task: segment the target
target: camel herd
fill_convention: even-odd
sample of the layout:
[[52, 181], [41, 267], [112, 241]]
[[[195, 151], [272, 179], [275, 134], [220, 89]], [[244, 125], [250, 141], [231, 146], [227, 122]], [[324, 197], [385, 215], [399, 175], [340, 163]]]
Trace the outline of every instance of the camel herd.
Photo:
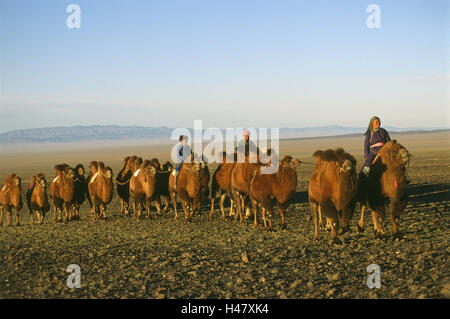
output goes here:
[[[150, 218], [151, 204], [155, 203], [157, 213], [161, 215], [161, 201], [165, 201], [163, 212], [168, 212], [171, 199], [177, 221], [178, 217], [177, 197], [181, 202], [186, 221], [190, 221], [195, 212], [200, 212], [200, 204], [209, 198], [211, 206], [209, 217], [213, 217], [215, 200], [218, 196], [222, 218], [226, 219], [223, 200], [228, 196], [231, 202], [230, 215], [241, 221], [253, 212], [255, 229], [258, 225], [258, 215], [262, 220], [266, 231], [271, 230], [275, 202], [281, 217], [281, 227], [285, 229], [285, 212], [297, 186], [297, 166], [302, 162], [289, 155], [280, 160], [276, 173], [262, 174], [261, 169], [273, 164], [258, 161], [237, 161], [237, 153], [229, 155], [223, 152], [223, 161], [211, 176], [208, 164], [202, 159], [196, 160], [195, 154], [191, 154], [191, 161], [185, 161], [182, 165], [177, 178], [172, 174], [173, 166], [169, 161], [161, 165], [158, 159], [146, 160], [136, 156], [128, 156], [124, 159], [122, 167], [114, 180], [112, 169], [100, 161], [91, 161], [87, 175], [82, 163], [73, 168], [66, 164], [54, 165], [55, 174], [50, 183], [47, 196], [47, 182], [43, 173], [32, 176], [26, 198], [31, 220], [41, 224], [52, 203], [53, 222], [68, 222], [79, 219], [80, 206], [86, 201], [90, 204], [91, 220], [106, 220], [107, 205], [111, 202], [115, 183], [121, 205], [120, 216], [130, 215], [130, 205], [133, 209], [133, 217], [140, 219], [144, 209], [146, 218]], [[361, 217], [356, 229], [361, 233], [364, 229], [363, 219], [367, 206], [371, 207], [375, 238], [385, 234], [382, 228], [386, 200], [390, 199], [390, 212], [395, 238], [399, 237], [399, 218], [407, 203], [405, 190], [406, 180], [406, 168], [410, 155], [406, 149], [394, 140], [382, 147], [372, 165], [368, 175], [361, 173], [357, 176], [355, 158], [341, 148], [314, 152], [316, 163], [309, 181], [308, 196], [315, 228], [314, 238], [319, 239], [318, 228], [324, 226], [322, 218], [326, 218], [332, 241], [339, 241], [339, 236], [349, 230], [349, 224], [358, 201], [361, 205]], [[20, 177], [13, 173], [7, 177], [0, 190], [0, 226], [3, 225], [3, 212], [6, 211], [7, 224], [11, 225], [12, 214], [14, 210], [17, 225], [19, 225], [19, 212], [23, 206]]]

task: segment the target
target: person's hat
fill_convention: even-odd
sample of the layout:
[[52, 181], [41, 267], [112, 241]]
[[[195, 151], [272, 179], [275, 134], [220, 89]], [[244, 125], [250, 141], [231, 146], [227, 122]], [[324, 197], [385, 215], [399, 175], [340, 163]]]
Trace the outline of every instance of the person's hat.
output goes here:
[[248, 130], [244, 130], [243, 135], [244, 136], [249, 136], [249, 131]]

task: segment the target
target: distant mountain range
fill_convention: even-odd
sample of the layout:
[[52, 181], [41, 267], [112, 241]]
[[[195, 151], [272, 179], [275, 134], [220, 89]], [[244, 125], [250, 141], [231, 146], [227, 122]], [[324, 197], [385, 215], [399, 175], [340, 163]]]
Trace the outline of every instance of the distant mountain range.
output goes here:
[[[39, 128], [16, 130], [10, 131], [0, 134], [0, 144], [59, 142], [91, 141], [100, 140], [115, 140], [138, 139], [154, 139], [169, 140], [173, 129], [166, 127], [123, 126], [112, 125], [106, 126], [94, 125], [96, 126], [81, 126], [63, 127]], [[355, 134], [363, 134], [366, 128], [360, 128], [337, 126], [321, 126], [319, 127], [295, 128], [280, 128], [280, 138], [291, 138], [314, 137], [333, 136]], [[385, 128], [390, 132], [425, 131], [442, 130], [448, 130], [448, 128], [422, 129], [414, 128], [398, 128], [386, 126]], [[268, 132], [269, 137], [271, 132]], [[225, 130], [223, 132], [225, 137]]]

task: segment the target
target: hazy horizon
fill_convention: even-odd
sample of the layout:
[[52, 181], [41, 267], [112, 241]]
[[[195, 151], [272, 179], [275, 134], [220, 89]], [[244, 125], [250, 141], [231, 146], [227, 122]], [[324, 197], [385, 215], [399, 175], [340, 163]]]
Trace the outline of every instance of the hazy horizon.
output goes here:
[[[318, 1], [204, 1], [189, 2], [176, 0], [172, 1], [41, 1], [0, 1], [0, 133], [18, 129], [83, 125], [98, 125], [192, 127], [195, 119], [202, 119], [204, 127], [275, 127], [298, 128], [336, 125], [350, 127], [366, 127], [373, 114], [381, 117], [382, 126], [400, 127], [449, 127], [450, 77], [450, 7], [447, 1]], [[65, 11], [71, 2], [80, 6], [80, 28], [69, 29], [65, 23], [71, 13]], [[380, 28], [368, 28], [366, 21], [370, 15], [366, 10], [371, 2], [380, 6]]]

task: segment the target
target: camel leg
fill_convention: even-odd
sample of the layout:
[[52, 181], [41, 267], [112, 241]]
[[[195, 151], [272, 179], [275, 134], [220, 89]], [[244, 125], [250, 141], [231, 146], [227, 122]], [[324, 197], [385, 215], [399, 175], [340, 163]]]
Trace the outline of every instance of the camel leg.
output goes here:
[[393, 240], [401, 239], [400, 238], [399, 227], [399, 220], [401, 212], [404, 210], [407, 204], [406, 200], [401, 200], [399, 201], [391, 201], [390, 208], [390, 216], [391, 222], [393, 226]]
[[340, 241], [337, 235], [338, 235], [339, 219], [339, 215], [333, 203], [329, 200], [322, 202], [321, 205], [321, 210], [323, 214], [326, 218], [327, 220], [327, 224], [331, 225], [331, 242], [334, 243], [340, 243]]
[[161, 215], [161, 205], [160, 200], [161, 202], [161, 198], [159, 195], [158, 197], [155, 201], [155, 205], [157, 210], [157, 214], [160, 215]]
[[69, 219], [69, 214], [68, 209], [67, 205], [68, 207], [67, 203], [64, 203], [64, 208], [65, 216], [64, 223], [68, 223]]
[[145, 202], [146, 218], [149, 219], [150, 219], [150, 208], [151, 202], [149, 198], [148, 197], [145, 201]]
[[166, 196], [161, 196], [164, 202], [164, 205], [163, 212], [166, 213], [168, 212], [170, 202], [169, 204], [169, 198]]
[[124, 210], [125, 212], [123, 213], [127, 216], [130, 216], [129, 207], [129, 201], [125, 201], [124, 199]]
[[340, 236], [341, 235], [349, 231], [349, 225], [350, 219], [353, 213], [352, 209], [355, 208], [351, 205], [347, 205], [342, 211], [341, 222]]
[[136, 199], [133, 198], [132, 202], [133, 210], [133, 217], [136, 218], [137, 218], [136, 202]]
[[174, 209], [175, 213], [175, 220], [178, 220], [177, 206], [176, 197], [176, 193], [172, 191], [171, 190], [170, 195]]
[[372, 217], [374, 222], [374, 226], [375, 238], [380, 238], [385, 234], [382, 228], [383, 222], [384, 221], [385, 209], [384, 205], [380, 205], [375, 209], [372, 210]]
[[123, 216], [124, 212], [124, 204], [125, 206], [124, 201], [121, 197], [120, 199], [121, 207], [120, 213], [119, 213], [121, 217]]
[[188, 222], [189, 220], [189, 207], [188, 203], [184, 200], [183, 199], [181, 203], [185, 214], [185, 221]]
[[[261, 203], [263, 210], [263, 218], [264, 226], [266, 231], [270, 231], [272, 228], [272, 224], [273, 208], [273, 204], [271, 199], [269, 198], [265, 198]], [[267, 221], [265, 215], [266, 211], [268, 212], [269, 216], [269, 224], [267, 227]]]
[[57, 209], [55, 204], [52, 204], [53, 216], [53, 222], [56, 223], [57, 221]]
[[11, 207], [8, 205], [6, 208], [7, 225], [7, 226], [11, 226], [11, 217], [12, 219], [11, 213], [12, 215], [11, 211]]
[[222, 214], [222, 219], [225, 220], [226, 220], [224, 206], [224, 201], [227, 195], [226, 193], [223, 193], [220, 198], [219, 202], [220, 210]]
[[210, 199], [211, 208], [210, 209], [209, 219], [211, 219], [214, 213], [214, 203], [215, 199], [216, 198], [212, 197]]
[[261, 207], [262, 213], [262, 218], [264, 226], [265, 231], [267, 231], [267, 221], [265, 216], [266, 210], [264, 207]]
[[0, 206], [0, 227], [4, 226], [3, 225], [3, 206]]
[[244, 218], [243, 214], [245, 211], [245, 199], [243, 195], [240, 195], [241, 205], [240, 214], [239, 219], [240, 217], [240, 222], [241, 224]]
[[323, 229], [324, 227], [323, 219], [322, 217], [322, 213], [320, 205], [319, 204], [316, 208], [318, 209], [318, 225], [320, 229]]
[[318, 206], [316, 203], [310, 202], [310, 206], [311, 212], [313, 218], [315, 229], [314, 238], [315, 240], [319, 240], [319, 236], [318, 231], [319, 227], [318, 214], [319, 211]]
[[[34, 224], [33, 213], [33, 212], [31, 212], [30, 215], [30, 224], [32, 225]], [[34, 212], [35, 215], [36, 213], [36, 215], [39, 221], [38, 212], [36, 212], [38, 211]]]
[[106, 220], [107, 219], [106, 210], [106, 204], [101, 204], [101, 216], [103, 220]]
[[235, 206], [236, 208], [235, 202], [231, 197], [230, 199], [230, 208], [229, 215], [230, 217], [234, 215], [235, 213]]
[[15, 214], [16, 224], [17, 227], [20, 226], [19, 217], [19, 209], [18, 207], [14, 207]]
[[256, 201], [252, 201], [253, 208], [254, 212], [254, 224], [253, 228], [256, 229], [257, 229], [258, 225], [257, 223], [258, 207], [258, 203]]
[[358, 223], [356, 228], [358, 232], [364, 232], [364, 215], [367, 208], [367, 205], [365, 204], [361, 204], [361, 214], [360, 219]]
[[277, 204], [280, 216], [281, 216], [282, 220], [282, 229], [286, 229], [285, 220], [285, 214], [284, 214], [287, 208], [289, 203], [287, 202], [283, 202], [285, 203], [279, 203]]
[[269, 224], [268, 231], [271, 231], [272, 229], [272, 218], [274, 211], [273, 205], [272, 204], [268, 210], [269, 212]]
[[240, 196], [238, 192], [236, 191], [232, 191], [232, 194], [234, 198], [236, 206], [236, 213], [234, 215], [234, 220], [237, 221], [238, 215], [242, 214], [241, 213], [240, 211], [241, 209], [241, 205]]

